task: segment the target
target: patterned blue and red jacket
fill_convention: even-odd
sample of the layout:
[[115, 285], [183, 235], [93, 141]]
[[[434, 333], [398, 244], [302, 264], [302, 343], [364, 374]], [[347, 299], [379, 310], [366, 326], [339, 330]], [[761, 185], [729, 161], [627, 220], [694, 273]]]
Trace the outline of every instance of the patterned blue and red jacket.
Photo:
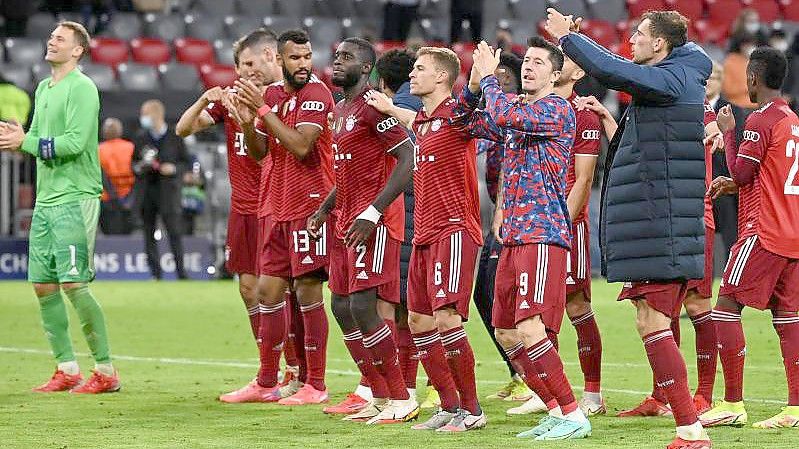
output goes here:
[[484, 110], [477, 109], [480, 98], [465, 87], [460, 97], [453, 122], [467, 127], [472, 135], [503, 144], [504, 153], [502, 161], [503, 185], [503, 223], [501, 232], [504, 246], [542, 243], [559, 246], [567, 249], [571, 248], [570, 224], [566, 198], [566, 175], [575, 134], [576, 120], [574, 112], [569, 102], [553, 93], [532, 103], [510, 101], [493, 75], [482, 79], [480, 85], [487, 105]]

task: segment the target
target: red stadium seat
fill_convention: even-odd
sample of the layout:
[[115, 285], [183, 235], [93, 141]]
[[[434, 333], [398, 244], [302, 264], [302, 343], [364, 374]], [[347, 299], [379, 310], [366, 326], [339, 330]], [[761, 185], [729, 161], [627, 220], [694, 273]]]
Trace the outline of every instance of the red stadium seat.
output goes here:
[[582, 21], [581, 32], [590, 37], [599, 44], [607, 48], [614, 45], [618, 42], [618, 34], [614, 25], [609, 22], [602, 20], [592, 20], [586, 19]]
[[725, 25], [728, 29], [739, 14], [742, 7], [739, 0], [706, 0], [706, 4], [708, 13], [708, 19], [712, 22], [723, 25]]
[[776, 21], [781, 17], [781, 13], [779, 5], [776, 0], [741, 0], [744, 7], [755, 9], [758, 12], [761, 22], [768, 23]]
[[381, 54], [387, 51], [394, 49], [401, 49], [406, 47], [405, 42], [401, 41], [382, 41], [375, 44], [375, 49], [378, 54]]
[[630, 19], [637, 19], [645, 12], [649, 10], [663, 10], [667, 9], [664, 0], [627, 0], [627, 7]]
[[103, 37], [93, 38], [90, 45], [90, 53], [92, 61], [99, 64], [109, 65], [115, 68], [122, 63], [129, 62], [130, 51], [127, 42], [119, 39]]
[[223, 87], [232, 85], [238, 76], [233, 66], [214, 64], [205, 64], [200, 67], [200, 76], [202, 81], [206, 88], [209, 88], [217, 86], [223, 86]]
[[196, 65], [210, 64], [215, 62], [215, 55], [213, 46], [207, 41], [201, 39], [191, 38], [179, 38], [174, 41], [176, 56], [178, 62]]
[[693, 21], [696, 20], [701, 19], [703, 14], [703, 2], [696, 0], [666, 0], [667, 7], [670, 9], [676, 10]]
[[799, 22], [799, 1], [795, 0], [780, 0], [780, 4], [784, 20], [789, 21], [795, 22]]
[[710, 21], [710, 20], [702, 19], [692, 22], [693, 28], [700, 42], [706, 42], [723, 45], [729, 33], [729, 25], [722, 23]]
[[473, 52], [476, 47], [474, 43], [469, 42], [465, 43], [463, 42], [453, 43], [452, 49], [458, 56], [461, 62], [461, 73], [468, 74], [470, 71], [473, 64]]
[[153, 65], [166, 64], [171, 58], [171, 52], [168, 44], [161, 40], [156, 38], [137, 38], [131, 41], [131, 48], [134, 61], [143, 64]]

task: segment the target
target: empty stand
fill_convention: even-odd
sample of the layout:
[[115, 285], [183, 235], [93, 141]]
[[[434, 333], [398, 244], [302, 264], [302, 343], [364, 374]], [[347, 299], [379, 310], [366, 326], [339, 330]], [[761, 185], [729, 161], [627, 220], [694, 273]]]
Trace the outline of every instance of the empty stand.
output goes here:
[[119, 39], [106, 37], [97, 37], [91, 40], [90, 49], [91, 59], [96, 63], [108, 65], [115, 68], [120, 64], [129, 61], [130, 52], [127, 42]]
[[208, 41], [192, 38], [180, 38], [174, 41], [176, 59], [178, 62], [196, 65], [213, 63], [215, 60], [214, 48]]
[[28, 66], [42, 61], [45, 55], [45, 48], [44, 44], [40, 39], [19, 37], [7, 38], [4, 43], [6, 50], [6, 54], [9, 63], [18, 64]]
[[167, 63], [171, 58], [171, 53], [169, 45], [157, 38], [137, 38], [131, 41], [131, 51], [134, 62], [152, 65], [157, 65]]
[[125, 63], [118, 66], [119, 82], [124, 90], [135, 91], [154, 91], [158, 89], [159, 85], [157, 72], [155, 66], [133, 63]]

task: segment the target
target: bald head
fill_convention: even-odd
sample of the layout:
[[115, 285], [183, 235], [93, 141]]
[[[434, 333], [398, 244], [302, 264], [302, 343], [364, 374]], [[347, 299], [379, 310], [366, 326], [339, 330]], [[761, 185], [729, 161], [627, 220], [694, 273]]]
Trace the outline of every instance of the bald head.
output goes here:
[[122, 122], [116, 118], [111, 117], [106, 119], [103, 123], [102, 130], [103, 140], [111, 140], [121, 138], [123, 134], [123, 129]]

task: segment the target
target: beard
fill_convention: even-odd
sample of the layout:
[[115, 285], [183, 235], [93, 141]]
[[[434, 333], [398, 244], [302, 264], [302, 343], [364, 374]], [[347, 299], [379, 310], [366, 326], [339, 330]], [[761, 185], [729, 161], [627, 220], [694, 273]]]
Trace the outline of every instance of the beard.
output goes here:
[[360, 80], [360, 72], [352, 71], [345, 71], [342, 78], [338, 79], [334, 78], [332, 82], [336, 87], [349, 88], [357, 85]]
[[302, 89], [306, 85], [310, 79], [311, 74], [310, 69], [304, 81], [299, 81], [293, 76], [295, 75], [291, 73], [283, 66], [282, 70], [285, 82], [290, 85], [293, 89], [298, 90]]

